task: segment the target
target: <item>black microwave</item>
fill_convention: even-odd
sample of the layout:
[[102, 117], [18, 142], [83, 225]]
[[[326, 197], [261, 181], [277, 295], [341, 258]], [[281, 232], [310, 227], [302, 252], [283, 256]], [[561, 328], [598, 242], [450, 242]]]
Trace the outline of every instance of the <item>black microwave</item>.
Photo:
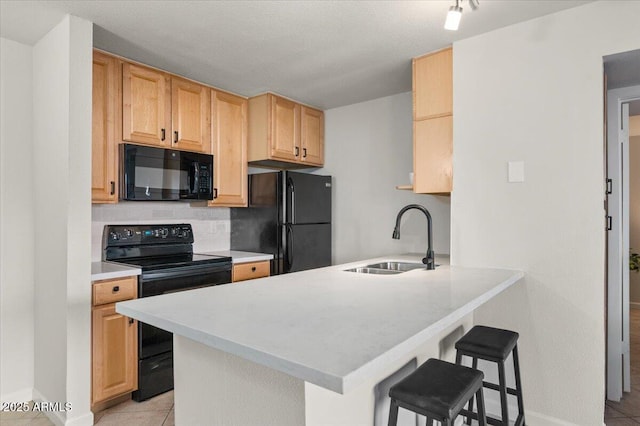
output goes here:
[[213, 176], [213, 156], [206, 154], [136, 145], [132, 144], [120, 144], [120, 200], [143, 201], [205, 200], [210, 200], [214, 199]]

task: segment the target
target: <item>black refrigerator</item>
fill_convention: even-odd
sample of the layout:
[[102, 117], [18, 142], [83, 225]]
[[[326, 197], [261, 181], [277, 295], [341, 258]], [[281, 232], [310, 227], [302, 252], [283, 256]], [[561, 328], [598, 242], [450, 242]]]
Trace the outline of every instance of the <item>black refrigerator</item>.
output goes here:
[[232, 250], [238, 250], [273, 254], [274, 258], [271, 264], [271, 274], [273, 275], [327, 266], [331, 265], [331, 176], [325, 176], [285, 171], [249, 175], [248, 208], [232, 208], [230, 212], [231, 236], [230, 245]]

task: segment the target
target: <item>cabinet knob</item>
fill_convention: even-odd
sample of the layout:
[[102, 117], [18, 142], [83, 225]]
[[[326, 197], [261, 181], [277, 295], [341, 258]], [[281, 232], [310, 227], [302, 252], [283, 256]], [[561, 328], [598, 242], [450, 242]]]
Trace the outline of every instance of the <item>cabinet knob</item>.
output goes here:
[[112, 290], [114, 293], [119, 291], [120, 290], [119, 286], [114, 286]]
[[177, 144], [179, 139], [179, 135], [178, 131], [174, 131], [174, 143], [176, 143]]
[[295, 149], [295, 156], [298, 157], [299, 155], [299, 147], [296, 146]]
[[164, 141], [166, 137], [165, 133], [165, 129], [163, 127], [161, 130], [161, 141]]
[[256, 271], [256, 267], [254, 266], [251, 268], [252, 272], [255, 272]]
[[110, 181], [111, 191], [110, 190], [110, 195], [114, 195], [115, 193], [115, 181]]
[[303, 148], [303, 158], [306, 158], [307, 156], [307, 148]]
[[128, 322], [130, 325], [134, 323], [134, 319], [133, 318], [129, 318]]

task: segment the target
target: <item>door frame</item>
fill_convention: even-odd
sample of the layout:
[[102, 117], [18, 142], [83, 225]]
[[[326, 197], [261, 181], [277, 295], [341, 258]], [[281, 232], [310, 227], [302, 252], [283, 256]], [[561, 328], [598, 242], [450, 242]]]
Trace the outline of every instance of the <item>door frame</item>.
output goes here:
[[611, 179], [610, 189], [605, 187], [607, 194], [607, 214], [611, 219], [611, 228], [607, 233], [607, 372], [607, 385], [606, 394], [608, 400], [619, 401], [624, 392], [630, 392], [629, 331], [629, 287], [628, 264], [629, 229], [628, 220], [628, 140], [629, 136], [627, 115], [627, 125], [623, 126], [623, 105], [640, 98], [640, 85], [608, 90], [607, 98], [607, 179]]

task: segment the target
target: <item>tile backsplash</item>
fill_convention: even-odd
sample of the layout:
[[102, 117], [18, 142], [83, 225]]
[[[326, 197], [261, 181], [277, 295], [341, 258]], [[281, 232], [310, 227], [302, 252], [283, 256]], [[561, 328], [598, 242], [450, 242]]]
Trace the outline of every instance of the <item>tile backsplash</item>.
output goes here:
[[194, 252], [202, 252], [224, 250], [228, 250], [230, 246], [230, 217], [229, 208], [218, 207], [212, 208], [193, 205], [187, 202], [128, 202], [124, 201], [117, 204], [98, 204], [92, 205], [92, 261], [100, 261], [102, 256], [102, 236], [104, 225], [111, 224], [167, 224], [188, 223], [192, 225], [194, 234]]

